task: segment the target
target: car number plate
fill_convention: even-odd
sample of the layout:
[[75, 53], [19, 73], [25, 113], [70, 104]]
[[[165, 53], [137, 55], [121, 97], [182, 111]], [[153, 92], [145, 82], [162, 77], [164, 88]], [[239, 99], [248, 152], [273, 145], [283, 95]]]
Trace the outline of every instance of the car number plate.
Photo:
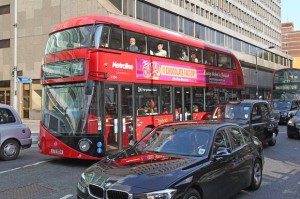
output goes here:
[[51, 153], [58, 154], [62, 155], [64, 153], [63, 150], [59, 149], [51, 149]]

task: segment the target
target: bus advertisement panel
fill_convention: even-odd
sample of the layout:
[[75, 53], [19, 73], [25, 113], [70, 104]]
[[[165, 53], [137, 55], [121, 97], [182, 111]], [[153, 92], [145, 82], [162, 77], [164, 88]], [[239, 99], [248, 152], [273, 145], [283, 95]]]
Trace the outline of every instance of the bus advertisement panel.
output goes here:
[[174, 121], [207, 119], [217, 104], [230, 100], [241, 98], [241, 90], [245, 87], [240, 63], [234, 55], [227, 50], [211, 46], [197, 40], [163, 30], [152, 29], [114, 18], [101, 16], [76, 17], [57, 25], [50, 34], [46, 48], [42, 66], [42, 84], [43, 88], [42, 101], [42, 117], [40, 131], [40, 153], [63, 157], [85, 159], [98, 159], [117, 150], [121, 150], [138, 140], [156, 126], [163, 123]]

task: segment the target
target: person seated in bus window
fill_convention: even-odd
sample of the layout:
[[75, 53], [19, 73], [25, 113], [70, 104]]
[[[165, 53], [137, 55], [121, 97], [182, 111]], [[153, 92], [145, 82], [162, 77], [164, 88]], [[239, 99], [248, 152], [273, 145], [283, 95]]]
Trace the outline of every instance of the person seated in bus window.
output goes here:
[[199, 112], [199, 108], [198, 105], [193, 105], [193, 112]]
[[107, 48], [108, 46], [108, 42], [105, 40], [101, 40], [100, 46], [103, 47]]
[[189, 61], [189, 57], [188, 57], [185, 49], [182, 49], [181, 52], [181, 56], [179, 58], [180, 60]]
[[181, 106], [179, 106], [175, 109], [175, 113], [176, 119], [175, 117], [176, 120], [180, 120], [180, 116], [182, 112], [182, 110]]
[[127, 48], [126, 50], [128, 51], [135, 52], [139, 52], [139, 50], [137, 46], [136, 45], [136, 39], [132, 37], [131, 37], [129, 42], [130, 44]]
[[169, 114], [169, 112], [167, 108], [168, 107], [163, 107], [162, 112], [162, 114]]
[[167, 53], [166, 50], [163, 49], [164, 45], [163, 47], [163, 43], [158, 43], [157, 46], [157, 52], [155, 54], [156, 56], [167, 57]]
[[191, 54], [191, 61], [195, 63], [198, 63], [198, 59], [196, 54], [193, 52]]
[[212, 55], [208, 55], [207, 57], [206, 55], [206, 58], [204, 62], [205, 64], [210, 65], [214, 65], [214, 59]]
[[147, 48], [145, 44], [143, 44], [142, 46], [141, 44], [140, 51], [141, 53], [146, 54], [147, 54]]

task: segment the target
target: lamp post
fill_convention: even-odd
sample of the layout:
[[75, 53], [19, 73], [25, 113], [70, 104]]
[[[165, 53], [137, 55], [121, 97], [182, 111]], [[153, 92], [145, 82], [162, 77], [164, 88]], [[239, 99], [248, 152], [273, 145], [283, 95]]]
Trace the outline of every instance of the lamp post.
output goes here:
[[[255, 64], [256, 68], [255, 71], [256, 69], [256, 99], [260, 99], [259, 98], [258, 94], [259, 96], [259, 91], [258, 76], [258, 51], [256, 48], [256, 56], [255, 54], [256, 60], [256, 66]], [[268, 49], [272, 49], [276, 47], [273, 46], [271, 46], [267, 48], [262, 49], [264, 50]]]
[[18, 4], [18, 0], [15, 0], [14, 23], [14, 56], [14, 66], [13, 71], [14, 79], [13, 77], [14, 83], [13, 101], [13, 106], [15, 110], [19, 113], [18, 108], [18, 104], [17, 106], [18, 101], [17, 96], [17, 17], [18, 7], [17, 9]]

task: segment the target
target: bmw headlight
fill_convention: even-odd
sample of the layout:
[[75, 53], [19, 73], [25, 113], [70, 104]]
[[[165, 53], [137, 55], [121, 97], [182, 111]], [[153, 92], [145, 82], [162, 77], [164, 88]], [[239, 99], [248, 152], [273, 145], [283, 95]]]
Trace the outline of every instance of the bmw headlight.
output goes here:
[[80, 140], [79, 139], [78, 146], [79, 144], [79, 149], [84, 152], [88, 151], [90, 149], [91, 145], [92, 142], [88, 139], [84, 138]]
[[77, 184], [77, 185], [78, 191], [79, 189], [82, 193], [86, 193], [87, 182], [86, 181], [86, 177], [84, 173], [81, 174], [81, 179], [80, 180]]
[[145, 194], [147, 199], [171, 199], [174, 194], [175, 194], [176, 190], [174, 189], [167, 189], [163, 190], [154, 192], [152, 192]]
[[292, 126], [294, 125], [293, 121], [291, 120], [289, 120], [287, 124], [287, 125]]
[[300, 128], [300, 123], [296, 123], [296, 126], [299, 130]]

